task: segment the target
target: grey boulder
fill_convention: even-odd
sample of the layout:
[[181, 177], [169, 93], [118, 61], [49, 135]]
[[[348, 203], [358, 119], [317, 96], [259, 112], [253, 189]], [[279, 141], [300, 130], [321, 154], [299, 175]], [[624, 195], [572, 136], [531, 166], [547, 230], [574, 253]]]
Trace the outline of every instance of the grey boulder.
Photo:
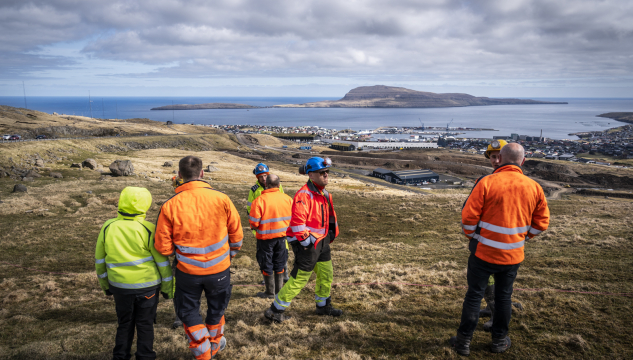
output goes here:
[[21, 184], [16, 184], [13, 189], [13, 193], [20, 192], [27, 192], [27, 187], [25, 185]]
[[49, 175], [50, 177], [55, 178], [62, 179], [63, 177], [63, 175], [61, 173], [57, 172], [51, 172]]
[[83, 161], [81, 165], [92, 170], [96, 169], [98, 165], [96, 161], [93, 159], [87, 159]]
[[111, 164], [110, 164], [109, 168], [113, 176], [129, 176], [133, 174], [134, 173], [134, 169], [132, 164], [130, 160], [116, 160]]

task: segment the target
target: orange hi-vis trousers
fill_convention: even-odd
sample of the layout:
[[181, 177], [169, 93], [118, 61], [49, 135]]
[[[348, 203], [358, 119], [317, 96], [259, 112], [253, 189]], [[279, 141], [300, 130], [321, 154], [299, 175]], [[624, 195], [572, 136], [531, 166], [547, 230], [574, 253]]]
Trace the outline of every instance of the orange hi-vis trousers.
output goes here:
[[209, 360], [218, 353], [220, 345], [220, 341], [223, 336], [224, 332], [225, 319], [223, 315], [218, 324], [212, 325], [206, 324], [206, 326], [202, 324], [189, 327], [183, 323], [184, 330], [189, 340], [189, 347], [192, 353], [197, 360]]

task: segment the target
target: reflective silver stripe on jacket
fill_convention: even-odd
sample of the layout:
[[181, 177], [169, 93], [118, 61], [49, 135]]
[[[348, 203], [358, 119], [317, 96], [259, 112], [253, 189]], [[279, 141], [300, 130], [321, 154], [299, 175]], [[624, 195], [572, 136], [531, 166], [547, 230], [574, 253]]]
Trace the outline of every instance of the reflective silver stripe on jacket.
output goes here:
[[534, 228], [530, 228], [529, 233], [534, 234], [532, 235], [537, 235], [541, 233], [542, 231], [543, 230], [539, 230]]
[[317, 234], [324, 235], [326, 233], [324, 228], [322, 229], [315, 228], [308, 226], [305, 227], [312, 232]]
[[305, 193], [309, 195], [311, 199], [313, 199], [313, 195], [312, 192], [311, 192], [307, 190], [301, 190], [296, 193]]
[[163, 262], [159, 262], [155, 263], [158, 265], [156, 266], [163, 267], [169, 266], [169, 260]]
[[218, 250], [222, 248], [228, 241], [230, 235], [226, 235], [219, 243], [213, 244], [203, 248], [191, 247], [176, 245], [177, 249], [184, 254], [207, 254]]
[[120, 263], [108, 263], [106, 264], [107, 268], [112, 268], [124, 266], [133, 266], [141, 264], [153, 260], [153, 256], [150, 256], [145, 258], [133, 261]]
[[101, 259], [97, 259], [95, 260], [95, 264], [98, 264], [105, 263], [105, 258]]
[[306, 230], [306, 225], [299, 225], [297, 226], [290, 226], [291, 231], [294, 232], [300, 232]]
[[230, 252], [230, 256], [232, 257], [236, 256], [239, 251], [240, 250], [231, 250]]
[[251, 206], [252, 204], [252, 202], [248, 202], [247, 200], [247, 206]]
[[506, 243], [495, 241], [485, 238], [478, 234], [475, 234], [473, 237], [483, 244], [491, 247], [503, 250], [511, 250], [523, 247], [525, 241], [523, 240], [519, 242], [513, 243]]
[[145, 288], [160, 284], [161, 280], [160, 279], [154, 281], [142, 283], [128, 284], [115, 282], [110, 280], [108, 280], [109, 284], [116, 287], [126, 289], [138, 289]]
[[255, 218], [249, 215], [249, 220], [253, 222], [258, 222], [262, 219], [260, 218]]
[[476, 230], [477, 225], [466, 225], [462, 223], [462, 227], [463, 229], [471, 231]]
[[295, 237], [288, 237], [286, 238], [287, 242], [290, 242], [288, 243], [299, 240]]
[[218, 264], [229, 256], [230, 252], [228, 251], [214, 259], [204, 262], [191, 259], [183, 255], [176, 253], [176, 257], [180, 263], [181, 262], [198, 267], [203, 268], [208, 268]]
[[98, 277], [102, 279], [107, 277], [107, 275], [108, 277], [107, 272], [105, 272], [101, 274], [98, 274]]
[[163, 277], [162, 282], [167, 282], [172, 281], [173, 277], [174, 276], [170, 276], [168, 277], [164, 278]]
[[264, 224], [274, 222], [282, 221], [291, 220], [291, 217], [277, 217], [279, 218], [274, 218], [261, 221], [260, 224]]
[[281, 228], [266, 230], [260, 230], [258, 229], [256, 230], [258, 234], [270, 234], [282, 232], [286, 233], [287, 227], [283, 227]]
[[479, 226], [484, 229], [498, 233], [508, 235], [512, 235], [527, 232], [530, 227], [529, 225], [521, 227], [510, 228], [498, 226], [491, 224], [486, 222], [480, 221]]
[[229, 242], [230, 248], [234, 248], [241, 247], [243, 243], [243, 240], [238, 241], [240, 242], [230, 243]]

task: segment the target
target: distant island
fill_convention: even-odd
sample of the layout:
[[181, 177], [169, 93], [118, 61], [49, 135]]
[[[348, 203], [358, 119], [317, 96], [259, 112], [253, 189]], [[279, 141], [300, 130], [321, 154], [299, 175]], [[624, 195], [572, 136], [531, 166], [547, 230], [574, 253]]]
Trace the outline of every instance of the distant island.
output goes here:
[[633, 112], [609, 112], [611, 113], [606, 113], [598, 115], [596, 116], [599, 117], [609, 118], [611, 119], [622, 122], [633, 124]]
[[[483, 97], [476, 97], [468, 94], [456, 93], [445, 93], [441, 94], [419, 91], [398, 87], [392, 87], [381, 85], [360, 87], [350, 90], [341, 100], [331, 100], [299, 104], [272, 105], [273, 108], [431, 108], [454, 107], [499, 105], [551, 104], [569, 104], [566, 102], [553, 102], [519, 99], [502, 99]], [[207, 104], [185, 105], [171, 105], [154, 108], [150, 110], [185, 110], [208, 109], [254, 109], [259, 107], [242, 104], [218, 103], [209, 103]]]
[[276, 105], [272, 107], [287, 107], [294, 108], [299, 107], [314, 108], [430, 108], [476, 106], [499, 105], [536, 104], [567, 104], [567, 102], [550, 102], [530, 100], [514, 99], [500, 99], [484, 97], [476, 97], [471, 95], [459, 93], [449, 93], [439, 94], [428, 92], [417, 91], [399, 87], [392, 87], [381, 85], [360, 87], [350, 90], [341, 100], [327, 101], [323, 101], [301, 104]]
[[152, 108], [149, 110], [190, 110], [213, 109], [254, 109], [259, 107], [244, 104], [222, 103], [206, 103], [204, 104], [182, 104], [170, 105]]

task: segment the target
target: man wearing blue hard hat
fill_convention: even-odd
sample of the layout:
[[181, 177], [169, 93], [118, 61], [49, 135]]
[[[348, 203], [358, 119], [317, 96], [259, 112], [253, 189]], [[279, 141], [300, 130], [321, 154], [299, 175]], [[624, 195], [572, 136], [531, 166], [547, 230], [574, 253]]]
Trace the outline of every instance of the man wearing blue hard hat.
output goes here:
[[[248, 214], [250, 214], [253, 201], [261, 195], [264, 190], [266, 190], [266, 181], [268, 176], [270, 172], [269, 168], [266, 164], [262, 163], [258, 163], [254, 168], [253, 173], [257, 179], [257, 183], [250, 189], [247, 202], [247, 210]], [[284, 268], [284, 282], [288, 281], [288, 268], [287, 263]], [[280, 183], [279, 188], [279, 192], [284, 193], [282, 185]], [[256, 231], [252, 229], [253, 236], [256, 236]], [[286, 248], [288, 251], [288, 246], [286, 242]]]
[[329, 158], [312, 157], [298, 171], [309, 176], [309, 181], [295, 194], [292, 205], [292, 213], [290, 223], [286, 233], [288, 241], [291, 245], [295, 256], [295, 262], [289, 279], [275, 297], [274, 301], [264, 314], [270, 321], [279, 322], [287, 320], [289, 316], [284, 315], [284, 311], [290, 306], [292, 299], [298, 295], [308, 282], [313, 271], [316, 272], [315, 298], [317, 315], [342, 316], [342, 310], [336, 309], [332, 306], [330, 293], [333, 280], [333, 268], [330, 249], [330, 244], [339, 234], [336, 214], [333, 207], [332, 196], [325, 189], [329, 180], [329, 169], [332, 164]]

